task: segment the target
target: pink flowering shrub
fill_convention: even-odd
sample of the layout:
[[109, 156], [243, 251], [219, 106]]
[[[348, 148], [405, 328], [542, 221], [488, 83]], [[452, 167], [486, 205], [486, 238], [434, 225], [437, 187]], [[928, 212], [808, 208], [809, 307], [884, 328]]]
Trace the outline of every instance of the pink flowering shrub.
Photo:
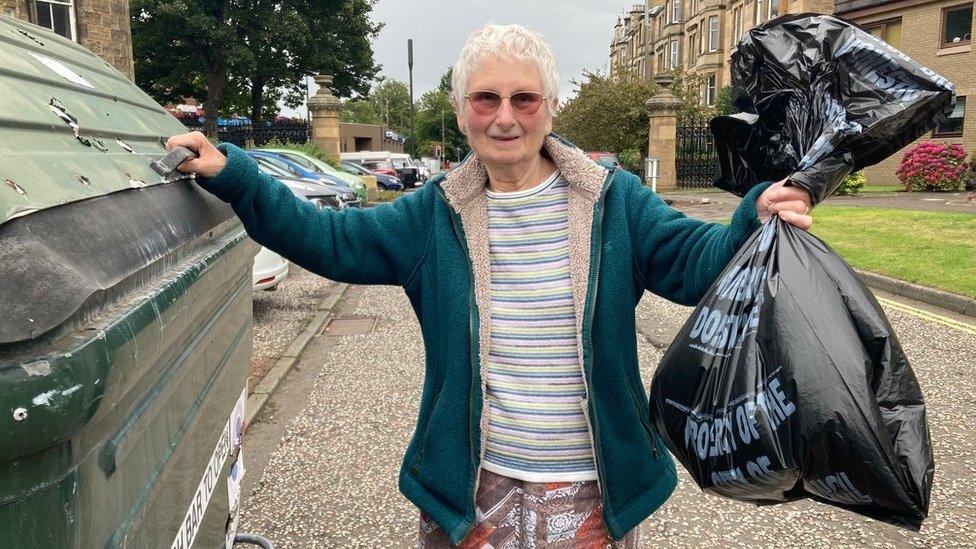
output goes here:
[[969, 174], [965, 151], [961, 145], [928, 141], [924, 141], [910, 148], [903, 157], [896, 171], [897, 176], [907, 191], [952, 191], [959, 190], [968, 178]]

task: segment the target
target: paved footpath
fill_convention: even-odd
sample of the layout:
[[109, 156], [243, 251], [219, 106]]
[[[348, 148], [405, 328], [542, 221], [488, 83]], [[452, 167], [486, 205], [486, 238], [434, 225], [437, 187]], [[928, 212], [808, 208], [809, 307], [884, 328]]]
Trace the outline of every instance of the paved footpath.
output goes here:
[[[398, 466], [415, 424], [423, 373], [423, 353], [418, 326], [402, 291], [392, 287], [350, 288], [340, 314], [377, 317], [376, 327], [368, 335], [318, 337], [306, 350], [297, 369], [291, 373], [247, 434], [245, 449], [248, 469], [245, 479], [241, 531], [265, 535], [281, 548], [346, 547], [411, 547], [416, 539], [417, 511], [396, 490]], [[930, 514], [921, 533], [908, 532], [834, 508], [806, 501], [762, 508], [701, 493], [682, 470], [678, 490], [666, 505], [641, 525], [644, 547], [973, 547], [976, 521], [976, 336], [891, 309], [887, 311], [926, 393], [937, 467]], [[639, 358], [645, 387], [661, 357], [660, 333], [672, 333], [691, 311], [647, 294], [636, 311], [646, 338], [639, 338]]]

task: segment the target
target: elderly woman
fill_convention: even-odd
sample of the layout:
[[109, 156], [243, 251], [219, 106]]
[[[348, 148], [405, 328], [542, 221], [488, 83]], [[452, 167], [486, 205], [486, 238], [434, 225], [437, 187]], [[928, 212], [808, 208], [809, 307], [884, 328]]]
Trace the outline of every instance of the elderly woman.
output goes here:
[[426, 352], [425, 379], [416, 431], [406, 450], [399, 478], [400, 491], [421, 510], [420, 546], [515, 547], [636, 547], [638, 525], [666, 500], [676, 485], [676, 469], [650, 420], [647, 399], [638, 370], [634, 309], [645, 290], [682, 304], [695, 304], [762, 220], [774, 214], [803, 229], [810, 228], [810, 198], [804, 190], [781, 183], [760, 185], [744, 198], [727, 226], [690, 219], [670, 208], [633, 174], [596, 165], [580, 150], [551, 133], [559, 79], [552, 50], [541, 36], [518, 25], [489, 25], [471, 35], [454, 67], [452, 96], [459, 126], [474, 152], [455, 169], [390, 204], [362, 210], [318, 211], [265, 174], [239, 148], [224, 144], [217, 150], [199, 133], [172, 137], [167, 146], [187, 146], [200, 154], [181, 168], [200, 174], [202, 187], [230, 203], [253, 239], [307, 269], [334, 280], [360, 284], [402, 285], [420, 322]]

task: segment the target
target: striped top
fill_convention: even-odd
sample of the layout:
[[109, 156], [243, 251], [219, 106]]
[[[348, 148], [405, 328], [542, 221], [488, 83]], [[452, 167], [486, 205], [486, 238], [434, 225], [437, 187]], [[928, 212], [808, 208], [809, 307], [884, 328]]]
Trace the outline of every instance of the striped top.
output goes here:
[[488, 431], [483, 468], [498, 474], [530, 482], [545, 482], [595, 480], [596, 474], [591, 443], [581, 405], [584, 388], [578, 353], [573, 297], [570, 277], [568, 215], [568, 183], [557, 171], [543, 183], [525, 191], [506, 193], [487, 191], [490, 247], [491, 332], [487, 371]]

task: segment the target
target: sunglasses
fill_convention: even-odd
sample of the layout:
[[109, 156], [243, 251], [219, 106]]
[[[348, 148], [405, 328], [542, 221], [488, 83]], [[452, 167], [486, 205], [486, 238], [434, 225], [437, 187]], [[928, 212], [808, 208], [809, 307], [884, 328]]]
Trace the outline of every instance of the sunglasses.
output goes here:
[[546, 97], [539, 93], [533, 92], [518, 92], [508, 96], [503, 96], [495, 92], [487, 91], [478, 91], [464, 95], [476, 113], [481, 114], [491, 114], [497, 111], [500, 106], [503, 99], [509, 99], [511, 106], [518, 114], [531, 115], [536, 113], [542, 104]]

